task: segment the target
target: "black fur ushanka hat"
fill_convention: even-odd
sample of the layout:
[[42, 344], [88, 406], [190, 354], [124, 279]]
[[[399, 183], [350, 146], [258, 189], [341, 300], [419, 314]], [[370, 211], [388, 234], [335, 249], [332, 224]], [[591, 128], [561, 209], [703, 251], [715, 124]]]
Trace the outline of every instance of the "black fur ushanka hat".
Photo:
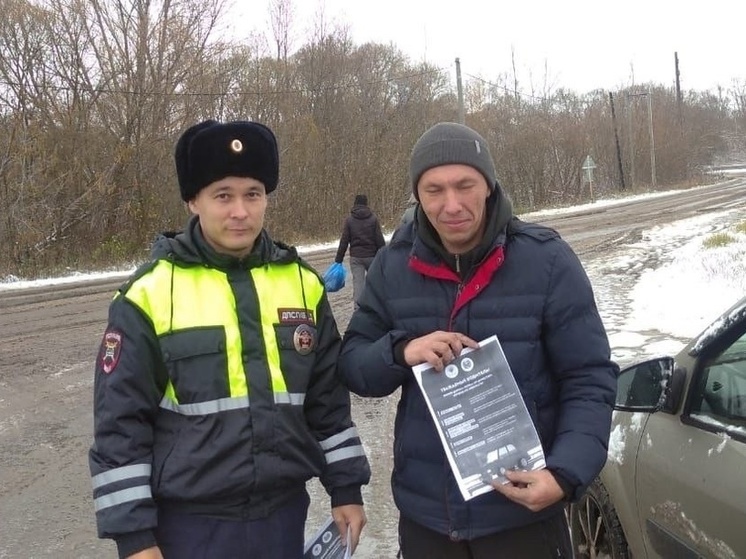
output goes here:
[[190, 201], [205, 187], [213, 182], [229, 176], [253, 178], [263, 183], [267, 194], [275, 190], [278, 182], [279, 170], [279, 159], [277, 143], [274, 133], [266, 126], [257, 122], [243, 121], [235, 121], [223, 123], [213, 120], [206, 120], [187, 129], [178, 140], [175, 150], [175, 162], [181, 196], [184, 201]]

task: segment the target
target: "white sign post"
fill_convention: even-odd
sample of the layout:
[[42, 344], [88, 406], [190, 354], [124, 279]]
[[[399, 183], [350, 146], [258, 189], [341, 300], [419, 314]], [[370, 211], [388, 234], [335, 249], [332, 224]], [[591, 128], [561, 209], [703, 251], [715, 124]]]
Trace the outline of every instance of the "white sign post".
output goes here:
[[595, 201], [594, 200], [593, 189], [593, 171], [597, 166], [589, 154], [585, 160], [583, 164], [582, 168], [585, 172], [585, 175], [589, 183], [591, 202]]

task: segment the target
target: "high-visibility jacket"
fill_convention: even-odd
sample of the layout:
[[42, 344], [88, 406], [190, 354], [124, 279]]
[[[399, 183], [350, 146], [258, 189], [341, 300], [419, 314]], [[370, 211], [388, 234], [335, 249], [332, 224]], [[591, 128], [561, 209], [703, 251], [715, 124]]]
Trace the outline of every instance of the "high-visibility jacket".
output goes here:
[[340, 337], [319, 276], [299, 258], [294, 250], [272, 241], [264, 231], [251, 255], [242, 261], [217, 255], [204, 243], [194, 218], [186, 232], [156, 242], [153, 260], [137, 272], [119, 291], [110, 306], [109, 321], [96, 364], [94, 407], [95, 430], [90, 463], [99, 536], [119, 539], [157, 526], [157, 507], [171, 507], [186, 512], [233, 518], [262, 518], [303, 489], [306, 481], [317, 475], [332, 497], [332, 506], [362, 502], [359, 487], [369, 481], [369, 466], [350, 414], [349, 394], [335, 376]]

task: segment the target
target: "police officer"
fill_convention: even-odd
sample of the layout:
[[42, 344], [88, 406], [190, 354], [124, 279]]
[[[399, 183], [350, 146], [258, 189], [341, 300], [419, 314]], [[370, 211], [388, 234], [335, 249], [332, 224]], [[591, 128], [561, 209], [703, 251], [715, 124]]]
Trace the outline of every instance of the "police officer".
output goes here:
[[120, 558], [235, 559], [301, 559], [303, 552], [304, 527], [309, 501], [305, 481], [317, 475], [331, 497], [332, 514], [342, 535], [349, 531], [354, 550], [365, 522], [360, 486], [369, 482], [370, 469], [350, 413], [350, 395], [334, 376], [341, 340], [320, 278], [291, 247], [272, 240], [263, 227], [268, 195], [277, 187], [279, 170], [277, 142], [271, 130], [260, 123], [241, 121], [222, 123], [209, 120], [187, 128], [176, 145], [175, 161], [181, 195], [192, 214], [184, 232], [160, 236], [149, 260], [115, 294], [95, 368], [94, 407], [94, 441], [89, 456], [99, 537], [115, 539]]

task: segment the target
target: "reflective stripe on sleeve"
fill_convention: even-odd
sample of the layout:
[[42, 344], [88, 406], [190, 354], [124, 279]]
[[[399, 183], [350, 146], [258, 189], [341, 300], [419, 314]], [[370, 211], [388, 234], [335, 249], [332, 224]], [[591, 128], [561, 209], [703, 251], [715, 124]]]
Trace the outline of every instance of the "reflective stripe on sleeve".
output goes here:
[[326, 463], [329, 464], [343, 460], [361, 456], [366, 456], [362, 445], [357, 445], [353, 446], [347, 447], [327, 452], [325, 454]]
[[144, 477], [150, 477], [152, 469], [151, 464], [136, 464], [108, 470], [92, 477], [93, 490], [109, 484], [130, 479]]
[[152, 497], [150, 485], [141, 485], [107, 494], [97, 498], [93, 501], [96, 513], [107, 508], [119, 505], [133, 501], [151, 499]]
[[356, 427], [353, 426], [324, 440], [319, 443], [321, 447], [325, 451], [335, 447], [348, 440], [359, 437]]

